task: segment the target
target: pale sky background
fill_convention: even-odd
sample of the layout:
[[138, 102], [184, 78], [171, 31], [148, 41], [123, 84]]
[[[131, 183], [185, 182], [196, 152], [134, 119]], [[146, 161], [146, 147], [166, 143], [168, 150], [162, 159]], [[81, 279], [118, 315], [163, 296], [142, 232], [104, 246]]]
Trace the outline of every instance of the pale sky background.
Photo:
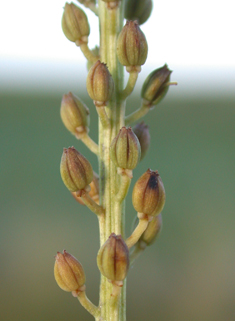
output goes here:
[[[206, 0], [191, 1], [185, 0], [170, 0], [166, 1], [154, 0], [154, 8], [151, 18], [141, 28], [145, 34], [149, 45], [148, 59], [142, 71], [142, 77], [146, 77], [150, 71], [167, 63], [174, 72], [171, 80], [177, 80], [182, 88], [193, 90], [200, 87], [205, 89], [205, 86], [211, 90], [223, 88], [232, 90], [235, 79], [235, 53], [234, 34], [235, 30], [234, 13], [235, 2], [231, 0], [218, 1]], [[85, 64], [85, 59], [79, 49], [71, 42], [66, 39], [61, 29], [61, 19], [63, 11], [64, 0], [44, 0], [36, 1], [23, 0], [19, 1], [5, 1], [1, 2], [0, 23], [0, 84], [2, 89], [8, 89], [13, 87], [22, 88], [38, 87], [50, 90], [63, 87], [65, 91], [79, 82], [84, 85], [79, 79], [85, 76], [86, 71]], [[89, 44], [91, 48], [98, 44], [98, 19], [89, 10], [85, 9], [90, 21], [91, 29]]]

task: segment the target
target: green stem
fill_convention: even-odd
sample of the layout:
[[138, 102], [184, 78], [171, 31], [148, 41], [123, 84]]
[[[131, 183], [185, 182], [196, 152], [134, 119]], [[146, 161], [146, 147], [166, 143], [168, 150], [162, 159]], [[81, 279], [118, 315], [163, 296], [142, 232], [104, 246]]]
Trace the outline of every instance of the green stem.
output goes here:
[[122, 91], [121, 96], [124, 101], [130, 94], [131, 94], [134, 89], [138, 76], [139, 72], [135, 71], [131, 71], [129, 74], [129, 76], [127, 84], [124, 90]]
[[104, 214], [104, 208], [96, 203], [89, 195], [87, 192], [82, 193], [82, 197], [81, 195], [83, 201], [88, 208], [97, 215], [101, 215]]
[[95, 56], [91, 50], [89, 48], [87, 44], [88, 43], [82, 43], [80, 46], [80, 48], [87, 60], [93, 63], [94, 63], [100, 58], [96, 56]]
[[105, 106], [96, 106], [96, 109], [99, 116], [100, 121], [104, 129], [108, 129], [110, 126], [110, 120], [106, 112]]
[[128, 192], [131, 181], [131, 178], [127, 175], [121, 175], [121, 180], [118, 192], [116, 195], [116, 202], [122, 203], [126, 196]]
[[141, 107], [137, 110], [131, 114], [127, 116], [126, 116], [125, 120], [125, 124], [128, 125], [129, 125], [134, 122], [138, 120], [144, 116], [148, 113], [151, 107], [152, 106], [146, 105], [142, 103]]
[[141, 247], [138, 245], [136, 245], [133, 251], [130, 256], [130, 266], [132, 266], [137, 258], [139, 257], [144, 250], [146, 246], [144, 248], [143, 246]]
[[81, 291], [83, 292], [79, 292], [77, 297], [82, 306], [92, 315], [96, 318], [97, 317], [98, 317], [100, 313], [100, 309], [91, 302], [87, 297], [85, 291]]
[[[117, 37], [123, 25], [123, 1], [120, 1], [119, 7], [112, 9], [108, 9], [104, 1], [100, 0], [98, 2], [99, 11], [100, 33], [100, 56], [101, 61], [106, 63], [109, 70], [113, 78], [115, 85], [114, 94], [105, 109], [109, 123], [108, 127], [99, 116], [99, 165], [100, 187], [100, 204], [105, 210], [105, 215], [103, 219], [99, 220], [100, 224], [100, 242], [102, 246], [112, 232], [117, 233], [124, 230], [124, 206], [120, 206], [117, 216], [114, 213], [115, 203], [115, 198], [118, 191], [119, 179], [116, 166], [110, 160], [109, 150], [111, 142], [118, 132], [121, 127], [124, 126], [124, 118], [125, 106], [120, 97], [123, 87], [123, 68], [119, 63], [116, 54], [116, 45]], [[125, 310], [125, 301], [123, 304], [123, 290], [121, 293], [114, 308], [111, 303], [112, 299], [112, 284], [109, 283], [106, 278], [101, 276], [100, 295], [101, 318], [105, 321], [126, 321]]]
[[83, 134], [85, 135], [82, 135], [80, 139], [81, 139], [81, 140], [94, 154], [98, 155], [99, 151], [99, 147], [91, 138], [88, 134]]
[[148, 218], [143, 218], [145, 219], [139, 219], [139, 222], [137, 226], [131, 235], [126, 241], [126, 243], [129, 249], [134, 245], [136, 244], [136, 243], [139, 239], [143, 233], [146, 229], [148, 225], [149, 221]]

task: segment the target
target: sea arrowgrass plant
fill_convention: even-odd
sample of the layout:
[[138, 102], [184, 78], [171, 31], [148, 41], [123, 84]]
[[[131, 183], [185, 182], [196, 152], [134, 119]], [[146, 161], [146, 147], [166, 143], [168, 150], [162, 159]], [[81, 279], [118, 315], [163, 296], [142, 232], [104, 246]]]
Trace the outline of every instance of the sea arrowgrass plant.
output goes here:
[[[86, 81], [87, 91], [97, 111], [99, 126], [99, 139], [97, 144], [89, 135], [89, 110], [81, 100], [72, 93], [63, 96], [61, 107], [61, 117], [65, 126], [77, 139], [82, 141], [93, 153], [97, 155], [99, 166], [99, 174], [94, 172], [90, 163], [82, 154], [73, 147], [64, 148], [60, 168], [62, 180], [67, 188], [80, 204], [86, 205], [98, 218], [100, 235], [100, 249], [97, 256], [97, 264], [101, 274], [99, 305], [95, 306], [86, 296], [85, 273], [80, 262], [67, 252], [57, 253], [54, 270], [55, 278], [59, 286], [64, 290], [72, 293], [87, 311], [93, 315], [96, 321], [126, 321], [126, 278], [129, 267], [145, 248], [153, 243], [161, 228], [162, 222], [161, 213], [165, 203], [165, 192], [163, 183], [157, 170], [147, 170], [137, 181], [133, 189], [132, 196], [133, 206], [137, 213], [137, 222], [132, 234], [126, 238], [124, 230], [125, 220], [125, 199], [129, 189], [134, 170], [149, 148], [150, 138], [148, 127], [144, 122], [135, 124], [134, 128], [128, 127], [140, 119], [162, 100], [171, 85], [170, 78], [171, 72], [166, 65], [156, 69], [149, 75], [142, 86], [140, 107], [130, 115], [126, 115], [126, 100], [133, 91], [142, 66], [147, 59], [148, 47], [146, 38], [139, 26], [149, 18], [152, 8], [152, 0], [79, 0], [80, 4], [93, 11], [99, 17], [100, 42], [99, 46], [92, 50], [88, 46], [90, 27], [85, 13], [80, 7], [73, 3], [66, 3], [62, 19], [62, 28], [66, 37], [80, 48], [87, 60], [89, 70]], [[127, 83], [124, 87], [124, 66], [129, 76]], [[124, 18], [128, 19], [124, 26]]]

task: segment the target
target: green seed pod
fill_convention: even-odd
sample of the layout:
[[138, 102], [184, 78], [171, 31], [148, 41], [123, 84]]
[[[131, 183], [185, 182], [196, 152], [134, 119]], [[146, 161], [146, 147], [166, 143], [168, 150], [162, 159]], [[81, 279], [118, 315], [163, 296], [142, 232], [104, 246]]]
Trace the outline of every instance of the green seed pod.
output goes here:
[[125, 19], [132, 20], [137, 20], [139, 24], [140, 25], [146, 22], [150, 16], [151, 15], [152, 7], [152, 0], [126, 0], [125, 2], [124, 15]]
[[76, 96], [69, 92], [70, 93], [64, 95], [62, 99], [60, 112], [62, 120], [65, 126], [71, 133], [75, 135], [75, 134], [79, 133], [79, 134], [88, 132], [89, 120], [89, 110], [83, 102]]
[[76, 191], [85, 189], [91, 182], [93, 178], [93, 170], [91, 165], [88, 160], [73, 147], [69, 147], [68, 149], [64, 148], [61, 160], [60, 169], [62, 179], [67, 188], [72, 192], [76, 192]]
[[140, 160], [142, 160], [146, 154], [149, 148], [150, 144], [150, 135], [148, 126], [142, 120], [142, 122], [137, 124], [133, 129], [133, 131], [137, 137], [139, 141], [141, 148], [141, 156]]
[[165, 96], [169, 88], [169, 85], [168, 85], [172, 71], [167, 68], [169, 67], [165, 64], [164, 66], [151, 72], [144, 82], [141, 93], [141, 97], [146, 101], [146, 104], [155, 105], [161, 101]]
[[105, 106], [110, 99], [112, 95], [114, 87], [114, 82], [112, 77], [108, 70], [108, 69], [106, 65], [107, 64], [101, 63], [99, 59], [91, 68], [89, 71], [87, 78], [86, 85], [89, 96], [95, 101], [95, 104], [101, 106]]
[[121, 31], [118, 37], [117, 42], [117, 55], [119, 60], [122, 65], [127, 67], [134, 66], [140, 66], [144, 64], [147, 58], [148, 48], [147, 42], [144, 33], [140, 29], [136, 21], [127, 21], [126, 24]]
[[70, 41], [75, 42], [78, 46], [83, 43], [87, 43], [88, 41], [88, 37], [90, 33], [89, 23], [88, 22], [87, 17], [83, 10], [78, 7], [73, 3], [66, 3], [64, 8], [64, 12], [62, 18], [62, 28], [65, 35]]
[[148, 169], [137, 181], [133, 189], [132, 198], [132, 202], [134, 207], [137, 212], [146, 214], [150, 216], [155, 216], [159, 214], [162, 210], [164, 206], [165, 202], [165, 189], [159, 174], [158, 175], [158, 171], [153, 171]]
[[159, 235], [162, 227], [162, 219], [161, 212], [160, 214], [154, 217], [153, 218], [149, 223], [147, 228], [140, 238], [138, 242], [139, 243], [141, 247], [151, 245]]
[[[93, 179], [91, 183], [89, 184], [90, 188], [89, 195], [98, 205], [99, 203], [99, 177], [94, 171], [93, 173]], [[85, 205], [85, 204], [80, 196], [78, 196], [76, 192], [72, 192], [73, 197], [77, 200], [76, 201], [83, 205]]]
[[107, 241], [103, 245], [100, 249], [97, 256], [97, 264], [100, 271], [105, 277], [112, 281], [123, 281], [126, 277], [128, 271], [129, 265], [129, 252], [128, 248], [121, 235], [116, 235], [112, 233]]
[[110, 146], [110, 155], [111, 159], [118, 168], [126, 169], [130, 169], [130, 170], [134, 169], [137, 165], [140, 159], [141, 151], [140, 145], [138, 139], [134, 133], [131, 128], [122, 127], [119, 132], [118, 134], [113, 140]]
[[55, 279], [60, 288], [67, 292], [78, 291], [83, 286], [84, 286], [86, 280], [84, 271], [82, 266], [77, 259], [68, 253], [64, 250], [63, 253], [57, 252], [54, 268], [54, 273]]

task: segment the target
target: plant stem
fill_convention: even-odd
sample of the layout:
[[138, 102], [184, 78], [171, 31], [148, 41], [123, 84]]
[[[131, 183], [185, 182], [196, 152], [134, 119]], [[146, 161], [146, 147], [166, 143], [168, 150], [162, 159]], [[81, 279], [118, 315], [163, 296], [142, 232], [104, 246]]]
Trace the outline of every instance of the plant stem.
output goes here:
[[149, 111], [151, 107], [152, 106], [146, 105], [142, 103], [141, 107], [137, 110], [136, 111], [129, 115], [125, 118], [125, 123], [126, 125], [130, 125], [132, 123], [136, 121], [147, 114]]
[[100, 313], [99, 308], [94, 305], [87, 297], [85, 291], [82, 291], [81, 293], [80, 291], [77, 297], [82, 306], [92, 315], [95, 317], [97, 317], [99, 314]]
[[80, 48], [87, 60], [93, 63], [94, 63], [100, 58], [96, 56], [95, 56], [91, 50], [89, 48], [87, 44], [88, 43], [84, 43], [80, 45]]
[[143, 233], [146, 229], [148, 225], [149, 221], [148, 218], [143, 218], [145, 219], [139, 219], [139, 222], [137, 226], [131, 235], [126, 241], [128, 248], [131, 248], [139, 239]]
[[129, 76], [127, 84], [124, 90], [122, 91], [121, 96], [123, 100], [127, 98], [132, 92], [135, 86], [138, 76], [139, 72], [135, 71], [131, 71], [129, 74]]
[[105, 214], [104, 213], [104, 208], [96, 203], [89, 195], [87, 192], [83, 192], [81, 196], [83, 201], [88, 208], [97, 215]]
[[[123, 24], [123, 1], [120, 1], [119, 7], [112, 9], [107, 9], [107, 5], [104, 1], [98, 0], [99, 11], [100, 33], [100, 51], [101, 61], [106, 63], [109, 71], [112, 75], [115, 85], [114, 93], [106, 108], [107, 117], [110, 121], [110, 126], [103, 126], [101, 120], [99, 120], [99, 165], [100, 187], [100, 204], [105, 210], [105, 216], [99, 220], [100, 226], [100, 241], [101, 245], [105, 242], [113, 231], [116, 235], [124, 232], [124, 207], [120, 206], [119, 212], [114, 215], [115, 201], [115, 197], [117, 193], [120, 178], [117, 173], [117, 169], [110, 159], [109, 150], [112, 139], [116, 136], [119, 130], [124, 124], [124, 111], [125, 107], [120, 98], [120, 93], [123, 89], [123, 68], [118, 62], [116, 54], [116, 41]], [[125, 310], [125, 302], [123, 302], [123, 289], [114, 308], [111, 304], [112, 284], [109, 283], [106, 278], [102, 276], [100, 287], [100, 296], [101, 318], [105, 321], [126, 321]], [[121, 305], [119, 303], [121, 299]]]
[[82, 135], [80, 139], [81, 139], [81, 140], [94, 154], [98, 155], [99, 151], [99, 147], [91, 138], [88, 134], [83, 134], [85, 135]]

